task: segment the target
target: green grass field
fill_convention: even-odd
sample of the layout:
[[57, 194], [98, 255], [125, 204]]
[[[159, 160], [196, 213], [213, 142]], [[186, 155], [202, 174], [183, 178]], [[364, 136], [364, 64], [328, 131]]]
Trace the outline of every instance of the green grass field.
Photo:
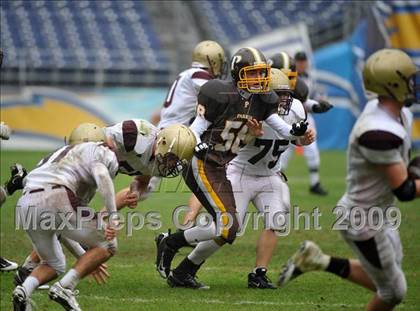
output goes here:
[[[154, 237], [159, 232], [172, 227], [170, 220], [172, 211], [175, 207], [186, 203], [190, 193], [185, 191], [165, 191], [154, 195], [138, 206], [137, 210], [146, 213], [153, 210], [162, 212], [162, 228], [158, 230], [143, 229], [135, 232], [130, 238], [122, 231], [119, 236], [119, 253], [109, 261], [111, 277], [105, 287], [84, 280], [79, 284], [80, 295], [78, 299], [83, 310], [125, 310], [231, 310], [235, 309], [252, 310], [275, 309], [280, 310], [362, 310], [372, 294], [366, 290], [358, 287], [327, 273], [310, 273], [302, 276], [282, 289], [272, 290], [247, 289], [247, 275], [253, 267], [255, 260], [255, 245], [259, 232], [248, 228], [247, 232], [231, 246], [227, 245], [206, 262], [199, 274], [200, 280], [212, 288], [208, 291], [198, 291], [170, 288], [154, 269], [155, 251]], [[296, 230], [291, 232], [289, 236], [280, 238], [269, 269], [269, 276], [275, 280], [281, 266], [297, 248], [300, 242], [306, 239], [315, 240], [325, 252], [341, 256], [352, 256], [348, 246], [340, 239], [339, 233], [330, 231], [335, 216], [330, 212], [345, 189], [345, 154], [341, 152], [323, 152], [321, 172], [323, 183], [330, 193], [326, 198], [309, 195], [306, 164], [303, 158], [295, 156], [289, 167], [288, 175], [292, 198], [292, 204], [299, 206], [301, 210], [310, 211], [315, 207], [319, 207], [322, 213], [320, 224], [323, 230]], [[399, 204], [402, 212], [401, 237], [405, 254], [403, 266], [408, 282], [408, 295], [398, 310], [419, 310], [420, 302], [420, 246], [419, 242], [420, 232], [419, 200], [406, 204]], [[20, 194], [16, 193], [1, 207], [1, 255], [9, 259], [22, 263], [31, 249], [31, 243], [25, 233], [14, 229], [14, 206]], [[41, 152], [1, 152], [1, 179], [3, 183], [8, 176], [8, 165], [14, 162], [20, 162], [30, 169], [46, 154]], [[1, 288], [0, 295], [0, 310], [12, 310], [11, 299], [13, 273], [2, 273], [0, 277]], [[61, 310], [59, 306], [49, 301], [46, 291], [37, 291], [33, 297], [38, 310]], [[129, 178], [125, 176], [118, 176], [115, 181], [116, 189], [120, 189], [128, 184]], [[172, 180], [166, 184], [166, 189], [175, 189], [179, 180]], [[176, 257], [177, 261], [183, 258], [189, 249], [185, 249]], [[75, 261], [67, 252], [68, 268]], [[102, 202], [96, 197], [93, 206], [99, 208]]]

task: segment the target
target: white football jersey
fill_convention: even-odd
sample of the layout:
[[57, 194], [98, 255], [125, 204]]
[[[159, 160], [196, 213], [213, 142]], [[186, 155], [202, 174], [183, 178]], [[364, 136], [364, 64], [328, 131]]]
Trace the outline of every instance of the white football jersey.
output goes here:
[[114, 178], [118, 170], [118, 163], [116, 155], [111, 149], [102, 143], [90, 142], [74, 145], [67, 145], [57, 150], [39, 162], [36, 168], [29, 173], [25, 179], [25, 191], [40, 189], [48, 185], [62, 185], [68, 188], [75, 193], [77, 197], [81, 199], [83, 203], [87, 204], [93, 197], [97, 188], [92, 169], [95, 163], [101, 163], [107, 167], [111, 178]]
[[189, 126], [196, 115], [197, 97], [201, 86], [213, 78], [210, 73], [203, 69], [193, 67], [182, 72], [177, 78], [171, 86], [167, 95], [165, 102], [161, 111], [161, 119], [158, 128], [161, 129], [173, 124], [179, 123], [184, 125]]
[[350, 136], [347, 157], [347, 190], [339, 203], [347, 207], [358, 206], [367, 209], [374, 206], [386, 208], [393, 205], [395, 201], [394, 195], [383, 172], [377, 169], [377, 165], [383, 165], [395, 163], [402, 161], [407, 165], [409, 161], [409, 153], [411, 145], [411, 136], [412, 114], [405, 106], [402, 110], [400, 119], [398, 120], [391, 115], [383, 108], [379, 104], [378, 100], [374, 99], [368, 103], [354, 126]]
[[[290, 141], [280, 136], [263, 121], [263, 128], [264, 134], [260, 137], [254, 139], [241, 149], [237, 155], [228, 165], [234, 165], [242, 170], [244, 174], [260, 176], [266, 176], [275, 174], [279, 171], [281, 166], [279, 161], [281, 154], [290, 146]], [[288, 115], [282, 116], [283, 119], [290, 125], [305, 119], [306, 115], [303, 105], [299, 100], [295, 99], [294, 98]]]
[[153, 148], [158, 132], [157, 128], [147, 121], [140, 119], [133, 119], [124, 121], [104, 129], [106, 137], [111, 137], [115, 144], [117, 149], [116, 151], [119, 163], [119, 172], [130, 176], [137, 175], [148, 175], [150, 176], [157, 175], [153, 152]]

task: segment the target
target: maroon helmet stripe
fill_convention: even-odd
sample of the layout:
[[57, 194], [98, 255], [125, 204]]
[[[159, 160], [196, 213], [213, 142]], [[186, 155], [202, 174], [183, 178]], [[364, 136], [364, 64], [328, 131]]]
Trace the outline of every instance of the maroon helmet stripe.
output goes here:
[[138, 132], [137, 127], [134, 121], [133, 120], [123, 121], [122, 127], [123, 137], [124, 147], [127, 152], [133, 151], [136, 144], [137, 136]]
[[194, 73], [193, 72], [192, 79], [200, 79], [209, 80], [213, 79], [212, 75], [209, 73], [205, 71], [198, 71]]

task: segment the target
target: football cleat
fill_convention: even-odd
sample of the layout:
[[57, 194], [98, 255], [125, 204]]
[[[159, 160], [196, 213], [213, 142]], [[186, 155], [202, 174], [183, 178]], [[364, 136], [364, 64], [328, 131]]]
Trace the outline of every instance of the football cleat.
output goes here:
[[330, 257], [324, 254], [321, 250], [318, 245], [311, 241], [304, 241], [301, 245], [299, 249], [287, 262], [282, 268], [279, 276], [278, 283], [279, 286], [284, 286], [288, 282], [292, 280], [302, 274], [306, 272], [313, 271], [321, 271], [326, 269], [330, 261]]
[[17, 286], [14, 290], [12, 296], [13, 306], [13, 310], [16, 311], [32, 311], [32, 308], [31, 301], [27, 296], [26, 290], [21, 286]]
[[59, 282], [55, 282], [51, 287], [49, 291], [49, 295], [50, 299], [58, 303], [66, 309], [64, 310], [71, 311], [81, 311], [81, 309], [75, 297], [76, 296], [78, 295], [79, 291], [75, 290], [75, 291], [62, 287], [62, 286]]
[[318, 183], [310, 187], [310, 191], [313, 195], [314, 194], [322, 196], [326, 196], [328, 193], [322, 186], [319, 182]]
[[5, 272], [7, 272], [15, 270], [18, 268], [18, 264], [14, 262], [8, 260], [2, 257], [0, 257], [0, 271]]
[[30, 274], [31, 274], [32, 270], [24, 267], [19, 267], [16, 272], [14, 279], [14, 284], [15, 286], [19, 286], [23, 284], [23, 283]]
[[168, 233], [162, 233], [158, 235], [155, 239], [157, 250], [156, 265], [156, 269], [159, 273], [161, 277], [166, 279], [168, 276], [170, 271], [171, 263], [177, 251], [168, 246], [166, 242], [170, 234], [170, 230]]
[[248, 274], [248, 288], [271, 289], [276, 289], [276, 287], [271, 281], [266, 274], [267, 273], [267, 269], [263, 268], [259, 268], [255, 270], [257, 271], [256, 272], [252, 272]]
[[171, 271], [168, 276], [167, 278], [167, 282], [170, 287], [181, 287], [195, 289], [202, 290], [206, 290], [210, 289], [210, 287], [202, 283], [197, 281], [196, 277], [188, 273], [184, 274], [177, 274], [172, 271]]
[[[16, 272], [14, 279], [14, 285], [17, 286], [22, 285], [23, 283], [30, 274], [31, 274], [32, 270], [24, 267], [19, 267], [17, 271]], [[50, 288], [49, 285], [45, 284], [37, 287], [37, 290], [46, 290]]]

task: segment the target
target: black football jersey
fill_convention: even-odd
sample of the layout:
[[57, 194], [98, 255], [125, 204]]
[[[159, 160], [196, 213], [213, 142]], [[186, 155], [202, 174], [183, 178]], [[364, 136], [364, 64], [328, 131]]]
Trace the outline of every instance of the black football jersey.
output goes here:
[[206, 159], [222, 166], [231, 161], [236, 155], [241, 147], [245, 145], [244, 139], [248, 131], [247, 121], [251, 119], [262, 121], [278, 111], [278, 97], [274, 92], [260, 93], [248, 93], [238, 89], [232, 81], [224, 81], [215, 79], [208, 82], [202, 86], [198, 95], [198, 100], [197, 113], [213, 124], [200, 136], [202, 141], [214, 146], [214, 149], [209, 152]]

